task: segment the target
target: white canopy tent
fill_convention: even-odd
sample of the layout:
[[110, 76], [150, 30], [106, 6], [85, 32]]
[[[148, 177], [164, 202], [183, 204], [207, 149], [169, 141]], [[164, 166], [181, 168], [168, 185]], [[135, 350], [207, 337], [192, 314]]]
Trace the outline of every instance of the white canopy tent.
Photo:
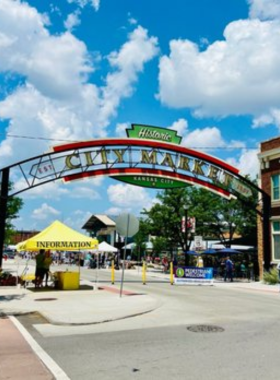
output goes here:
[[100, 243], [98, 247], [98, 250], [96, 252], [100, 253], [101, 252], [109, 253], [116, 252], [119, 250], [116, 248], [104, 241], [105, 242]]
[[[136, 243], [130, 243], [125, 246], [121, 248], [123, 249], [131, 250], [135, 249], [136, 245]], [[153, 243], [151, 242], [146, 242], [145, 245], [147, 250], [152, 250], [153, 248]]]

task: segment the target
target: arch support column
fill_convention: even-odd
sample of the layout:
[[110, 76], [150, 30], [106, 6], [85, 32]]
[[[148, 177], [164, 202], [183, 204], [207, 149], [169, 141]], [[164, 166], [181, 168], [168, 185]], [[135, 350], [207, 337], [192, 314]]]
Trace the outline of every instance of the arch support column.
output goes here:
[[5, 237], [5, 228], [7, 213], [8, 192], [9, 190], [9, 168], [6, 168], [2, 170], [1, 186], [0, 191], [0, 268], [2, 267], [3, 255], [3, 248]]
[[270, 225], [270, 216], [271, 202], [269, 194], [263, 193], [263, 206], [262, 219], [263, 237], [262, 235], [263, 241], [263, 249], [264, 267], [267, 272], [270, 268], [271, 258], [271, 246]]

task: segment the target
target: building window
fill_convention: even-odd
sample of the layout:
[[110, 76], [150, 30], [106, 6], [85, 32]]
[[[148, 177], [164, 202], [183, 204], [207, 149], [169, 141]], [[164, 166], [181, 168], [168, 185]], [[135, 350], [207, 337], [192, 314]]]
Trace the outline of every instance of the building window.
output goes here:
[[272, 175], [271, 180], [272, 178], [272, 200], [280, 200], [280, 175], [278, 174], [276, 175]]
[[280, 260], [280, 221], [273, 221], [272, 223], [272, 227], [273, 253], [274, 260]]

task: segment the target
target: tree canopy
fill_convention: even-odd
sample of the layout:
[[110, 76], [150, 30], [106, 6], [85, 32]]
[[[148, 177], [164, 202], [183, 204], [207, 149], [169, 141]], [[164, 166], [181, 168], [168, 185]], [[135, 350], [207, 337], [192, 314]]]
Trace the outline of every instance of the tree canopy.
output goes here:
[[[185, 188], [173, 189], [169, 189], [162, 191], [157, 194], [158, 203], [155, 203], [149, 211], [145, 209], [142, 213], [146, 215], [146, 219], [144, 223], [148, 224], [147, 231], [156, 238], [159, 237], [166, 239], [166, 249], [173, 250], [179, 247], [185, 251], [189, 250], [191, 241], [195, 235], [201, 235], [204, 239], [209, 238], [220, 240], [229, 247], [235, 233], [242, 237], [256, 233], [257, 226], [256, 209], [258, 200], [257, 196], [257, 192], [253, 190], [253, 195], [249, 198], [243, 201], [238, 199], [227, 200], [214, 193], [202, 188], [191, 186]], [[188, 226], [186, 230], [182, 227], [182, 218], [187, 215], [189, 217], [194, 217], [196, 221], [196, 226], [194, 235]]]
[[[24, 203], [22, 199], [18, 197], [9, 197], [7, 203], [7, 213], [5, 231], [5, 243], [9, 245], [11, 238], [15, 232], [14, 227], [12, 223], [13, 220], [19, 217], [18, 213], [21, 209], [22, 208]], [[13, 189], [13, 184], [9, 182], [9, 191]]]

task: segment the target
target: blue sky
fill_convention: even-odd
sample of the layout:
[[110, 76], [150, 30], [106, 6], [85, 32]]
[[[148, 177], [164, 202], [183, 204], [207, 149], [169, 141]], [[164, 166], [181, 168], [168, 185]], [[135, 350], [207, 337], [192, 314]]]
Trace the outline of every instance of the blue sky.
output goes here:
[[[259, 143], [279, 135], [280, 117], [280, 0], [175, 0], [171, 2], [163, 0], [90, 0], [28, 1], [0, 0], [0, 157], [2, 167], [45, 152], [52, 146], [62, 142], [108, 137], [125, 136], [125, 128], [134, 122], [176, 129], [183, 138], [182, 145], [201, 150], [227, 161], [240, 169], [243, 174], [257, 175], [259, 169], [257, 157]], [[130, 186], [105, 177], [67, 184], [54, 182], [21, 194], [25, 204], [15, 225], [18, 229], [42, 229], [57, 218], [78, 230], [91, 215], [103, 213], [114, 215], [127, 211], [138, 215], [141, 209], [150, 207], [155, 200], [156, 191]], [[19, 185], [17, 177], [11, 178], [16, 189]]]

